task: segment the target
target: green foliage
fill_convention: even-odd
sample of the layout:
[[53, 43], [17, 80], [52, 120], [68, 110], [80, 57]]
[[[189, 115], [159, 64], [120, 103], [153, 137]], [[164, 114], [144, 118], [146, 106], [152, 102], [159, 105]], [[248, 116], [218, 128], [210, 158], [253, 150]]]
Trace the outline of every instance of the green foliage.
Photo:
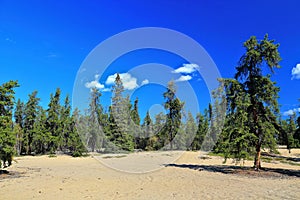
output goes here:
[[16, 137], [16, 145], [17, 155], [20, 155], [21, 153], [23, 137], [24, 130], [23, 132], [24, 120], [24, 110], [25, 106], [23, 102], [22, 103], [20, 99], [18, 99], [15, 110], [14, 115], [15, 122], [14, 126], [14, 130]]
[[76, 157], [85, 155], [85, 154], [87, 151], [84, 145], [83, 140], [83, 139], [79, 133], [78, 126], [76, 126], [76, 123], [79, 118], [79, 113], [78, 109], [75, 109], [72, 115], [69, 119], [68, 121], [71, 123], [69, 123], [68, 132], [68, 137], [66, 137], [66, 144], [68, 149], [69, 149], [72, 156]]
[[15, 136], [13, 129], [12, 113], [14, 102], [14, 95], [15, 93], [14, 88], [18, 87], [19, 85], [17, 81], [10, 81], [6, 83], [5, 83], [0, 86], [0, 167], [4, 166], [11, 165], [12, 161], [12, 158], [15, 152], [14, 146], [16, 141]]
[[131, 113], [130, 116], [131, 114], [131, 119], [134, 123], [134, 124], [139, 126], [140, 124], [140, 117], [138, 111], [138, 98], [136, 98], [136, 100], [134, 102], [134, 106], [132, 110], [131, 109]]
[[159, 136], [162, 137], [159, 139], [163, 142], [161, 144], [164, 146], [169, 143], [170, 144], [170, 148], [172, 151], [173, 147], [173, 140], [176, 135], [177, 134], [181, 124], [182, 112], [181, 114], [184, 105], [176, 96], [176, 90], [175, 85], [173, 81], [170, 81], [167, 86], [167, 90], [163, 95], [166, 101], [164, 104], [165, 109], [168, 111], [166, 119], [166, 125], [165, 125], [163, 135]]
[[38, 113], [35, 119], [35, 121], [32, 133], [33, 133], [32, 147], [32, 151], [36, 153], [34, 154], [43, 154], [47, 153], [48, 147], [48, 145], [51, 141], [51, 134], [48, 130], [45, 123], [47, 118], [46, 113], [46, 112], [43, 108], [39, 107], [38, 109]]
[[174, 147], [173, 148], [177, 150], [192, 150], [191, 145], [196, 135], [197, 131], [198, 128], [194, 118], [191, 112], [188, 112], [186, 123], [181, 123], [181, 124], [177, 132], [177, 134], [173, 142], [174, 143]]
[[251, 133], [250, 129], [248, 125], [248, 116], [247, 109], [250, 104], [250, 100], [248, 96], [243, 92], [242, 85], [236, 80], [228, 79], [224, 79], [225, 88], [227, 89], [226, 94], [227, 94], [228, 110], [227, 117], [226, 115], [225, 125], [217, 146], [214, 152], [223, 153], [225, 157], [225, 160], [232, 157], [239, 161], [248, 157], [256, 151], [254, 147], [257, 140], [255, 134]]
[[44, 154], [49, 153], [54, 155], [57, 150], [77, 156], [84, 154], [85, 150], [75, 126], [75, 118], [71, 114], [71, 109], [69, 97], [67, 96], [65, 100], [64, 105], [60, 105], [60, 89], [57, 89], [55, 95], [51, 95], [51, 99], [49, 104], [49, 108], [46, 110], [39, 106], [39, 98], [37, 98], [37, 91], [35, 91], [29, 95], [29, 101], [24, 105], [19, 99], [16, 105], [14, 116], [15, 119], [14, 130], [15, 137], [17, 142], [15, 146], [18, 154]]
[[[146, 150], [157, 150], [161, 148], [162, 146], [163, 141], [164, 141], [167, 139], [163, 136], [167, 135], [165, 134], [166, 128], [165, 130], [166, 122], [166, 116], [164, 113], [160, 112], [155, 117], [155, 122], [153, 125], [153, 129], [150, 131], [154, 133], [150, 135], [149, 136], [148, 138]], [[150, 114], [149, 117], [150, 119]]]
[[112, 104], [109, 111], [110, 111], [109, 116], [109, 123], [110, 131], [107, 137], [109, 141], [110, 143], [111, 141], [110, 147], [114, 152], [114, 150], [133, 151], [134, 147], [134, 143], [132, 135], [130, 135], [129, 122], [130, 124], [130, 113], [129, 98], [124, 98], [122, 94], [123, 94], [124, 90], [123, 84], [119, 75], [120, 74], [117, 74], [113, 88], [112, 93], [113, 93], [112, 100]]
[[23, 122], [24, 118], [24, 103], [20, 101], [22, 100], [18, 99], [16, 106], [16, 108], [14, 114], [15, 123], [18, 124], [22, 129], [23, 125], [24, 121]]
[[274, 44], [274, 41], [268, 39], [268, 35], [265, 35], [264, 39], [258, 42], [254, 36], [245, 42], [244, 45], [246, 52], [241, 58], [239, 64], [236, 69], [235, 79], [226, 79], [220, 80], [224, 85], [227, 103], [227, 112], [226, 123], [219, 144], [216, 150], [221, 152], [225, 152], [225, 157], [232, 156], [238, 159], [244, 159], [255, 151], [255, 156], [254, 165], [256, 169], [261, 168], [260, 159], [261, 148], [267, 147], [273, 151], [276, 144], [275, 136], [278, 135], [278, 124], [276, 120], [276, 116], [279, 111], [277, 102], [279, 89], [270, 79], [270, 75], [263, 76], [262, 66], [267, 66], [273, 73], [273, 68], [279, 68], [279, 62], [281, 59], [278, 50], [279, 44]]
[[37, 95], [37, 91], [33, 91], [29, 96], [29, 99], [25, 105], [24, 116], [24, 135], [23, 144], [22, 153], [31, 154], [33, 151], [33, 147], [32, 145], [34, 136], [35, 128], [35, 121], [38, 115], [38, 104], [40, 99], [36, 97]]
[[53, 94], [50, 95], [50, 102], [48, 105], [47, 113], [48, 113], [46, 121], [46, 125], [47, 129], [51, 134], [50, 141], [48, 146], [50, 150], [51, 153], [54, 153], [59, 147], [60, 149], [63, 143], [62, 138], [62, 132], [60, 118], [60, 111], [61, 107], [60, 102], [60, 98], [61, 92], [59, 88], [57, 88], [55, 93], [53, 97]]
[[104, 139], [104, 135], [103, 130], [101, 125], [102, 121], [102, 114], [103, 110], [100, 101], [101, 94], [99, 90], [95, 88], [93, 88], [91, 92], [91, 97], [88, 111], [87, 122], [87, 128], [86, 143], [88, 148], [93, 152], [96, 150], [103, 148]]
[[185, 147], [189, 147], [192, 143], [198, 130], [197, 129], [197, 125], [191, 112], [188, 112], [188, 117], [187, 119], [185, 132], [187, 136]]
[[153, 127], [153, 123], [149, 113], [149, 111], [147, 111], [146, 115], [143, 121], [142, 128], [142, 133], [140, 137], [139, 146], [140, 149], [147, 150], [154, 150], [151, 148], [150, 139], [151, 137], [154, 133]]
[[297, 127], [298, 127], [294, 134], [293, 139], [294, 137], [294, 141], [295, 147], [300, 148], [300, 115], [297, 119]]
[[[140, 125], [140, 118], [138, 110], [138, 98], [135, 99], [133, 109], [130, 109], [130, 120], [128, 121], [129, 129], [129, 133], [134, 136], [135, 149], [145, 149], [146, 145], [146, 140], [144, 137], [143, 132]], [[128, 98], [129, 109], [131, 106], [131, 105]]]
[[197, 116], [197, 123], [198, 121], [197, 131], [193, 141], [191, 145], [191, 149], [194, 150], [200, 150], [201, 148], [205, 137], [208, 132], [209, 125], [208, 122], [209, 120], [205, 116], [200, 113]]
[[[281, 120], [281, 123], [285, 131], [286, 131], [287, 135], [284, 135], [286, 140], [283, 142], [285, 142], [284, 144], [288, 143], [291, 149], [292, 148], [299, 148], [300, 146], [299, 142], [300, 140], [299, 133], [300, 117], [296, 118], [296, 113], [293, 113], [293, 114], [289, 116], [289, 118], [285, 120]], [[279, 139], [281, 139], [280, 137]]]
[[117, 74], [112, 90], [112, 103], [107, 112], [100, 103], [101, 93], [97, 88], [92, 88], [89, 108], [81, 115], [76, 108], [72, 114], [69, 96], [65, 98], [63, 105], [60, 104], [61, 92], [59, 88], [51, 96], [47, 111], [39, 106], [39, 99], [35, 90], [30, 96], [26, 104], [18, 100], [16, 104], [14, 115], [15, 122], [12, 121], [12, 111], [14, 104], [14, 88], [18, 86], [17, 81], [11, 81], [0, 86], [0, 163], [11, 164], [12, 156], [16, 150], [17, 154], [47, 154], [54, 155], [58, 150], [73, 156], [83, 156], [87, 150], [94, 151], [116, 152], [131, 151], [135, 148], [144, 150], [175, 149], [210, 150], [217, 143], [213, 152], [224, 156], [226, 158], [233, 158], [239, 161], [255, 157], [254, 166], [260, 169], [260, 154], [262, 147], [275, 151], [276, 142], [293, 147], [300, 147], [300, 117], [292, 116], [287, 120], [278, 120], [279, 111], [277, 102], [279, 89], [269, 74], [265, 74], [264, 66], [268, 67], [272, 73], [274, 68], [279, 68], [280, 56], [278, 50], [279, 45], [265, 35], [264, 40], [258, 41], [255, 37], [251, 37], [244, 44], [246, 51], [239, 61], [234, 79], [219, 79], [221, 86], [211, 93], [214, 99], [204, 114], [198, 113], [196, 121], [190, 111], [186, 117], [183, 112], [184, 103], [177, 98], [175, 83], [170, 81], [167, 87], [167, 91], [163, 93], [165, 113], [160, 113], [155, 116], [155, 122], [153, 122], [148, 111], [141, 125], [138, 106], [139, 102], [137, 98], [132, 105], [128, 96], [124, 97], [125, 93], [121, 77]]

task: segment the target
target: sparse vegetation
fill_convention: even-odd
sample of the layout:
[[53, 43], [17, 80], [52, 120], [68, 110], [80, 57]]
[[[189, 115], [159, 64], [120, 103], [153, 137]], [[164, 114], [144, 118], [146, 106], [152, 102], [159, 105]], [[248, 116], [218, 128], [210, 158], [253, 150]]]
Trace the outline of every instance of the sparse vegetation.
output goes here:
[[[47, 108], [41, 108], [37, 90], [31, 93], [27, 102], [23, 102], [19, 99], [14, 105], [14, 88], [19, 86], [17, 81], [10, 81], [3, 84], [0, 88], [0, 154], [2, 166], [10, 165], [14, 154], [19, 155], [36, 155], [49, 154], [49, 157], [55, 156], [56, 152], [61, 152], [76, 157], [84, 155], [87, 151], [108, 153], [113, 152], [117, 153], [138, 151], [157, 150], [161, 149], [166, 150], [210, 150], [214, 147], [213, 151], [208, 155], [217, 155], [226, 158], [232, 158], [238, 162], [254, 158], [254, 165], [256, 169], [261, 168], [261, 160], [265, 162], [273, 162], [277, 161], [297, 165], [295, 162], [280, 158], [272, 158], [261, 155], [261, 148], [267, 148], [272, 152], [276, 152], [276, 144], [286, 145], [290, 148], [299, 146], [300, 117], [295, 113], [286, 120], [280, 118], [277, 100], [279, 89], [271, 79], [270, 74], [263, 74], [262, 65], [270, 68], [272, 73], [274, 68], [279, 68], [280, 57], [277, 44], [266, 35], [264, 39], [259, 41], [253, 36], [243, 44], [247, 51], [240, 59], [234, 79], [220, 79], [220, 87], [213, 91], [212, 95], [215, 99], [214, 104], [209, 104], [204, 113], [199, 113], [196, 118], [189, 111], [186, 119], [183, 110], [184, 103], [176, 95], [176, 86], [173, 81], [169, 82], [166, 92], [162, 94], [165, 100], [164, 105], [167, 114], [158, 113], [153, 121], [148, 111], [141, 125], [139, 113], [139, 100], [135, 99], [133, 106], [128, 96], [124, 96], [124, 86], [118, 73], [112, 91], [112, 104], [106, 110], [101, 103], [101, 91], [92, 87], [89, 107], [83, 114], [76, 108], [71, 107], [68, 95], [61, 105], [61, 91], [58, 87], [55, 93], [50, 95], [50, 101]], [[224, 109], [227, 101], [227, 110]]]

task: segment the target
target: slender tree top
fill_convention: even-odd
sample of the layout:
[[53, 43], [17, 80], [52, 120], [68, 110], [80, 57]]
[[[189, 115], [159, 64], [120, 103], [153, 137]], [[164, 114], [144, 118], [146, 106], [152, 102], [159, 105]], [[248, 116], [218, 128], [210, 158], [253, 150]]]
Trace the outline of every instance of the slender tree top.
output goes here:
[[244, 46], [246, 50], [246, 52], [241, 58], [239, 62], [239, 66], [237, 68], [236, 66], [237, 72], [235, 75], [235, 79], [244, 78], [248, 79], [248, 77], [253, 76], [261, 76], [262, 72], [261, 67], [264, 63], [268, 66], [272, 73], [274, 68], [280, 68], [279, 62], [282, 60], [278, 51], [279, 44], [275, 44], [273, 40], [269, 40], [268, 35], [267, 33], [264, 37], [264, 39], [258, 42], [255, 36], [250, 37], [246, 42], [245, 41], [243, 46]]
[[173, 100], [176, 98], [175, 93], [176, 93], [176, 89], [174, 81], [173, 80], [169, 82], [168, 81], [167, 91], [163, 93], [163, 96], [166, 100], [165, 106], [164, 104], [165, 109], [169, 109], [171, 105]]
[[19, 85], [17, 81], [10, 81], [5, 83], [1, 85], [0, 86], [0, 115], [6, 115], [7, 112], [11, 112], [9, 111], [13, 108], [14, 100], [14, 96], [15, 92], [14, 89], [15, 87], [19, 87]]
[[146, 116], [145, 116], [143, 125], [144, 125], [148, 126], [152, 124], [152, 121], [150, 116], [149, 111], [147, 111]]
[[113, 99], [115, 98], [116, 100], [120, 100], [123, 92], [124, 92], [124, 87], [120, 76], [118, 72], [116, 77], [115, 80], [114, 84], [115, 83], [112, 88], [113, 98]]

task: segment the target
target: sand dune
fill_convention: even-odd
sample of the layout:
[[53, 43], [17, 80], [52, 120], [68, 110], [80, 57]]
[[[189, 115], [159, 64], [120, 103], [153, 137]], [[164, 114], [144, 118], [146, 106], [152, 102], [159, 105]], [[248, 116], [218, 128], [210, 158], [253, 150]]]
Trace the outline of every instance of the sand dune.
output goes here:
[[[25, 157], [18, 157], [12, 167], [9, 168], [9, 174], [2, 174], [0, 180], [0, 199], [300, 199], [300, 166], [292, 165], [279, 162], [263, 163], [267, 170], [254, 175], [247, 170], [247, 166], [251, 166], [253, 162], [247, 161], [244, 168], [237, 167], [229, 160], [226, 165], [222, 164], [223, 159], [219, 157], [203, 155], [199, 152], [141, 152], [128, 155], [94, 155], [94, 157], [74, 158], [67, 156], [59, 156], [51, 159], [47, 156]], [[298, 161], [300, 150], [293, 150], [291, 155], [285, 150], [281, 150], [282, 156], [288, 156]], [[129, 173], [123, 172], [129, 169], [137, 173]], [[114, 165], [115, 169], [108, 167]], [[143, 167], [147, 170], [142, 171]]]

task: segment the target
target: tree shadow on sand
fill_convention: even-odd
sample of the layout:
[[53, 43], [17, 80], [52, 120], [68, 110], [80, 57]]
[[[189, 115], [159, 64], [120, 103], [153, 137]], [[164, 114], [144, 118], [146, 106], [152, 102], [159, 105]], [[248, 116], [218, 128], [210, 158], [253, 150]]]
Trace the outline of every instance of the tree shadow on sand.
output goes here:
[[300, 158], [298, 157], [289, 157], [276, 154], [266, 153], [268, 152], [262, 152], [262, 156], [280, 159], [284, 159], [290, 161], [296, 162], [300, 162]]
[[21, 177], [21, 173], [14, 171], [9, 171], [0, 169], [0, 181], [4, 179], [11, 178], [17, 178]]
[[295, 177], [299, 178], [300, 176], [300, 170], [281, 169], [279, 168], [263, 168], [259, 171], [255, 171], [254, 168], [250, 167], [236, 166], [213, 165], [205, 165], [185, 164], [167, 164], [166, 167], [172, 167], [190, 169], [199, 171], [216, 172], [224, 174], [231, 174], [244, 176], [251, 177], [280, 178], [289, 177]]

